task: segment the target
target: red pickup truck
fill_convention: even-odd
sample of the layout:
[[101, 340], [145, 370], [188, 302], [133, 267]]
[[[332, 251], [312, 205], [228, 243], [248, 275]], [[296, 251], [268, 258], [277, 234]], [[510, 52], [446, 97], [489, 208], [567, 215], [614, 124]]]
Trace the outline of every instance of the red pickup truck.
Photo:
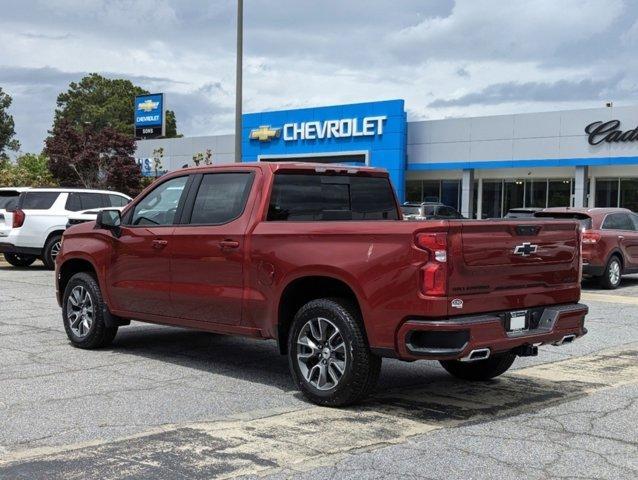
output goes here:
[[540, 344], [562, 345], [585, 334], [584, 321], [588, 308], [580, 303], [580, 232], [576, 221], [460, 220], [404, 221], [386, 171], [337, 165], [265, 162], [186, 169], [164, 175], [123, 210], [104, 210], [95, 221], [67, 229], [56, 263], [56, 288], [66, 331], [73, 346], [90, 349], [110, 344], [119, 328], [133, 320], [277, 340], [281, 354], [287, 354], [294, 382], [311, 401], [322, 405], [341, 406], [357, 402], [372, 390], [379, 375], [382, 356], [404, 360], [435, 359], [453, 376], [470, 380], [486, 380], [504, 373], [518, 356], [536, 355]]

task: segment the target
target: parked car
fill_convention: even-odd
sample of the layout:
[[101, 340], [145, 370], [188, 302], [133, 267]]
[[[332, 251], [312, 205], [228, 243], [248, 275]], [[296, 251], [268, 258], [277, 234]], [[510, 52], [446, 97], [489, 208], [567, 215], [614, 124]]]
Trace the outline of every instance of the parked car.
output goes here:
[[460, 219], [465, 218], [456, 209], [438, 202], [427, 202], [415, 203], [405, 202], [401, 207], [404, 219], [409, 220], [415, 220], [450, 219]]
[[33, 188], [11, 189], [2, 189], [0, 196], [5, 204], [5, 208], [0, 210], [0, 251], [12, 266], [25, 267], [31, 265], [37, 258], [41, 258], [46, 267], [53, 269], [55, 260], [60, 248], [61, 239], [70, 213], [95, 207], [121, 207], [130, 202], [131, 198], [118, 192], [81, 189], [49, 188]]
[[517, 356], [537, 355], [539, 344], [565, 344], [585, 334], [584, 319], [588, 308], [580, 303], [580, 234], [577, 222], [545, 221], [542, 229], [515, 221], [440, 220], [423, 222], [404, 222], [386, 171], [371, 168], [288, 162], [199, 167], [175, 171], [159, 179], [122, 211], [110, 209], [100, 212], [95, 224], [84, 223], [67, 229], [56, 265], [56, 290], [66, 332], [73, 346], [90, 349], [107, 345], [130, 319], [264, 339], [277, 339], [281, 354], [287, 354], [294, 382], [310, 400], [320, 405], [343, 406], [360, 400], [375, 386], [383, 357], [438, 360], [450, 374], [468, 380], [487, 380], [507, 371]]
[[582, 235], [583, 274], [597, 279], [602, 287], [608, 289], [616, 289], [621, 283], [621, 276], [625, 274], [638, 273], [638, 215], [629, 210], [622, 208], [549, 208], [535, 214], [536, 218], [564, 219], [562, 218], [576, 219], [581, 223]]
[[533, 218], [535, 213], [542, 210], [541, 208], [511, 208], [506, 214], [503, 218]]
[[[70, 213], [67, 220], [66, 228], [79, 224], [96, 220], [99, 212], [105, 209], [111, 208], [113, 207], [106, 207], [102, 208], [85, 210], [77, 212]], [[117, 207], [117, 209], [121, 211], [124, 207]]]

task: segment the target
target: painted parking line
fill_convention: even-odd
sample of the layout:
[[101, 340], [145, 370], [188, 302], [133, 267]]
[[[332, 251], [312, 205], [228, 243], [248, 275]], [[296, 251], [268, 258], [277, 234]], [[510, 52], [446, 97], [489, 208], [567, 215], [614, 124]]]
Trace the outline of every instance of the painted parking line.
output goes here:
[[581, 301], [588, 301], [619, 304], [638, 305], [638, 298], [620, 295], [603, 294], [584, 292], [582, 292], [581, 297]]
[[12, 454], [0, 461], [0, 478], [92, 479], [131, 478], [177, 479], [186, 478], [229, 478], [241, 475], [259, 475], [273, 473], [283, 468], [301, 471], [334, 464], [352, 451], [367, 451], [406, 441], [411, 437], [470, 422], [485, 421], [510, 416], [578, 398], [600, 389], [638, 382], [638, 343], [628, 347], [518, 370], [491, 382], [468, 383], [451, 379], [439, 380], [416, 387], [381, 393], [362, 406], [350, 409], [331, 409], [315, 407], [292, 411], [276, 411], [253, 418], [241, 418], [171, 427], [109, 443], [76, 445], [38, 456], [31, 452]]

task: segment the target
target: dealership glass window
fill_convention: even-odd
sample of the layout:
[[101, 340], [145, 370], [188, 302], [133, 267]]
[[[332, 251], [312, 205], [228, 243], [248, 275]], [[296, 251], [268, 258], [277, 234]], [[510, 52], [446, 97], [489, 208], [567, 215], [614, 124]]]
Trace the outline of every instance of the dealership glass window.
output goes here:
[[456, 180], [441, 180], [441, 191], [440, 202], [455, 209], [459, 209], [460, 198], [459, 198], [461, 189], [460, 186], [460, 181]]
[[504, 184], [503, 201], [503, 215], [513, 208], [520, 208], [524, 206], [525, 181], [521, 180], [505, 180]]
[[572, 183], [570, 179], [562, 179], [558, 180], [548, 180], [548, 186], [547, 207], [566, 207], [571, 205], [571, 194], [572, 190], [571, 183]]
[[547, 201], [547, 180], [543, 179], [544, 180], [528, 180], [525, 185], [525, 198], [526, 196], [525, 206], [533, 208], [545, 208]]
[[502, 217], [502, 191], [503, 183], [501, 180], [495, 181], [484, 180], [482, 194], [483, 192], [482, 205], [482, 218], [498, 218]]
[[423, 191], [422, 201], [429, 202], [440, 202], [440, 180], [424, 180], [422, 186], [422, 193]]
[[638, 212], [638, 178], [628, 178], [620, 180], [620, 207], [627, 208], [635, 212]]
[[422, 202], [422, 180], [407, 180], [406, 183], [406, 201], [411, 202]]
[[595, 188], [595, 207], [618, 207], [619, 179], [596, 179]]

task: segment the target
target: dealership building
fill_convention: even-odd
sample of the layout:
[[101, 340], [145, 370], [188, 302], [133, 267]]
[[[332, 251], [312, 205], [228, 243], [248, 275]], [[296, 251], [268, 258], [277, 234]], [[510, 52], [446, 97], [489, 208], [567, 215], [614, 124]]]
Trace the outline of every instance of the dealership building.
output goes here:
[[[467, 217], [490, 218], [503, 216], [510, 208], [525, 207], [537, 208], [567, 206], [626, 207], [638, 212], [638, 106], [616, 107], [421, 121], [408, 121], [403, 99], [377, 102], [243, 114], [242, 161], [300, 161], [365, 165], [387, 169], [401, 202], [439, 201], [457, 208]], [[138, 141], [136, 156], [145, 174], [151, 174], [153, 152], [160, 147], [164, 149], [163, 165], [168, 171], [194, 165], [193, 157], [211, 151], [213, 164], [234, 162], [234, 134], [197, 137]]]

